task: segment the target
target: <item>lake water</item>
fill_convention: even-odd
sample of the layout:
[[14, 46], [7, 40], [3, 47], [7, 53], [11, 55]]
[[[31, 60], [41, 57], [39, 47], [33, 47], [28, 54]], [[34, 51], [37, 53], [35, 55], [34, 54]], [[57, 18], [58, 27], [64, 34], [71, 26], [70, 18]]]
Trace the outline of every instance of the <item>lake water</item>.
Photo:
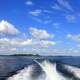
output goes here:
[[71, 56], [53, 56], [41, 57], [37, 57], [31, 56], [33, 57], [25, 56], [0, 56], [0, 80], [80, 80], [80, 57], [78, 56], [73, 57]]

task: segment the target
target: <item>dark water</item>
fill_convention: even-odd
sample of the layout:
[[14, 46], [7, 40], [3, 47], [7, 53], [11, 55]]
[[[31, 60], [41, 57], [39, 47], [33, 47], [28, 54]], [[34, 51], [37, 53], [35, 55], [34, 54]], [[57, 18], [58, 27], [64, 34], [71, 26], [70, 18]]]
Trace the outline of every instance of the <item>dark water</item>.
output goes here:
[[[78, 56], [73, 57], [71, 56], [57, 56], [51, 57], [53, 56], [49, 57], [51, 56], [45, 57], [35, 57], [21, 56], [0, 56], [0, 80], [6, 80], [10, 77], [18, 73], [16, 72], [25, 68], [23, 67], [26, 67], [30, 65], [36, 65], [34, 69], [34, 73], [36, 73], [32, 75], [33, 77], [34, 79], [34, 77], [39, 75], [43, 73], [43, 72], [40, 66], [37, 64], [36, 63], [34, 60], [36, 60], [40, 62], [43, 62], [44, 60], [48, 61], [52, 63], [56, 63], [56, 66], [57, 70], [59, 73], [62, 72], [61, 74], [67, 77], [71, 77], [74, 76], [72, 73], [67, 70], [65, 69], [67, 68], [63, 68], [65, 67], [61, 64], [66, 64], [71, 66], [80, 67], [80, 57]], [[80, 79], [79, 79], [75, 77], [75, 78], [71, 80], [80, 80]], [[72, 79], [67, 79], [70, 80]]]

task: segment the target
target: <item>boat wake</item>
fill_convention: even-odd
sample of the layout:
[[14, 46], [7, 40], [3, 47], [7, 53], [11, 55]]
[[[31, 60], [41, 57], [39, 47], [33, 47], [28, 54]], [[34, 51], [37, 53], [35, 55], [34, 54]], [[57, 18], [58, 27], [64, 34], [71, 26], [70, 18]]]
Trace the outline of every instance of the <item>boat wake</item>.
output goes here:
[[7, 80], [80, 80], [80, 69], [75, 67], [63, 64], [52, 63], [46, 60], [42, 61], [44, 62], [39, 62], [36, 60], [33, 61], [37, 64], [35, 65], [30, 65], [27, 67], [26, 67], [23, 69], [17, 72], [18, 73], [8, 78]]

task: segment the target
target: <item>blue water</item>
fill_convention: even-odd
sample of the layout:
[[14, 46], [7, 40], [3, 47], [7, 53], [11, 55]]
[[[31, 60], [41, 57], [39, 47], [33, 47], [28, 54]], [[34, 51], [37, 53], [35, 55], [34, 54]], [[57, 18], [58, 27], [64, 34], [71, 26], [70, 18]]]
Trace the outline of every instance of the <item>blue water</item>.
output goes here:
[[[78, 56], [73, 57], [71, 56], [53, 56], [41, 57], [37, 57], [31, 56], [33, 57], [25, 56], [0, 56], [0, 80], [7, 80], [7, 78], [12, 76], [16, 74], [17, 72], [18, 71], [24, 69], [24, 67], [26, 67], [30, 65], [34, 65], [32, 64], [36, 65], [37, 64], [33, 61], [36, 60], [40, 62], [45, 61], [43, 60], [47, 60], [51, 62], [52, 63], [56, 62], [58, 66], [60, 64], [65, 64], [73, 66], [80, 67], [80, 57]], [[39, 72], [40, 74], [41, 71], [38, 70], [40, 70], [40, 67], [36, 66], [37, 68], [37, 72], [38, 71], [40, 71], [38, 72], [37, 73], [36, 75], [36, 72], [34, 76], [38, 75]], [[58, 68], [60, 71], [62, 69], [59, 69], [59, 68], [63, 66], [59, 66]]]

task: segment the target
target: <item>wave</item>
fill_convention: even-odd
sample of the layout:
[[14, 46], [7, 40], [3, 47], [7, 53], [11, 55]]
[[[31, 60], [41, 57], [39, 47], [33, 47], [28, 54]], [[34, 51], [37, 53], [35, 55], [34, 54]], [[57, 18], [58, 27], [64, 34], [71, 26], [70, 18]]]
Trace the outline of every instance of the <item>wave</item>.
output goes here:
[[60, 63], [55, 63], [57, 62], [53, 63], [49, 62], [51, 61], [45, 60], [41, 62], [40, 62], [36, 60], [33, 61], [37, 64], [35, 65], [30, 65], [27, 67], [26, 67], [23, 69], [17, 72], [18, 73], [8, 78], [7, 80], [80, 80], [80, 69], [79, 68], [64, 64]]

